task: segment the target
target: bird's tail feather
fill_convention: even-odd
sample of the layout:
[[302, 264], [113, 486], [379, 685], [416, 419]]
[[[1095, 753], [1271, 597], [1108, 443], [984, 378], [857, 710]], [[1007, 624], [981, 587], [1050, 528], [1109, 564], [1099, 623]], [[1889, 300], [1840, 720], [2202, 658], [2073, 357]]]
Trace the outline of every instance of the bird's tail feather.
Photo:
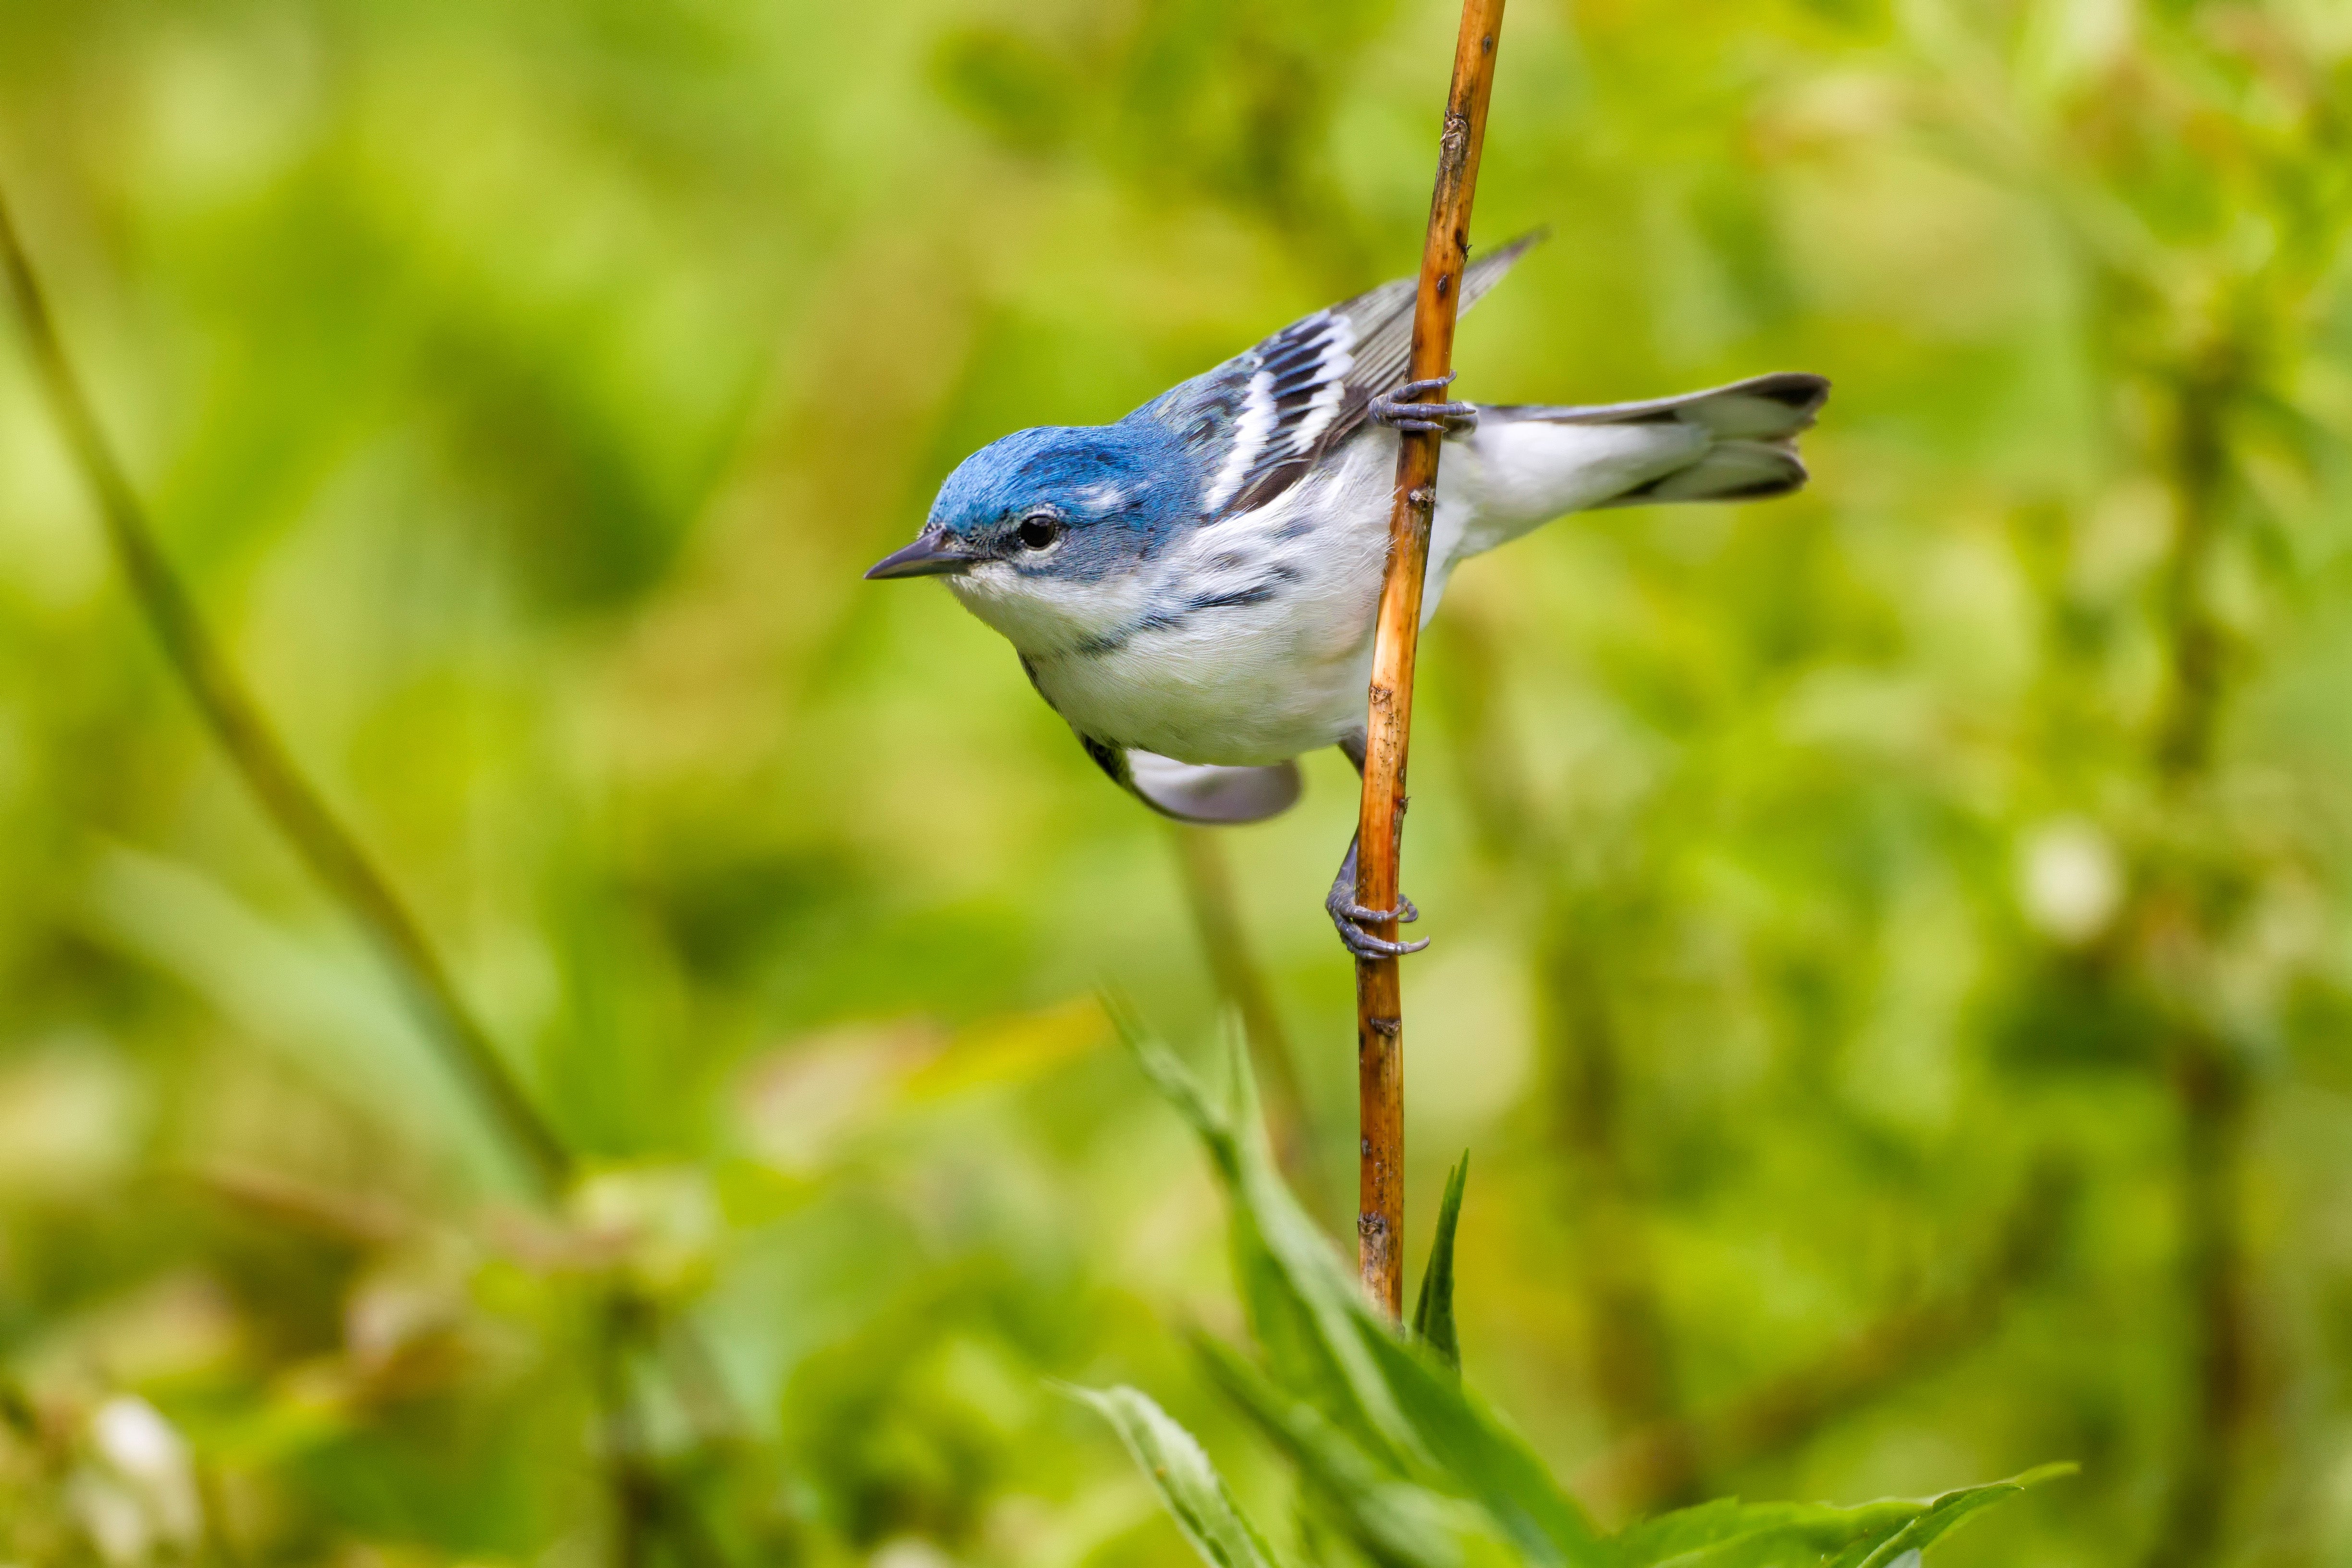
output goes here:
[[1828, 397], [1829, 383], [1820, 376], [1783, 372], [1685, 395], [1643, 402], [1588, 406], [1491, 405], [1482, 407], [1475, 430], [1454, 439], [1468, 442], [1475, 456], [1456, 482], [1467, 488], [1470, 508], [1457, 553], [1476, 555], [1566, 512], [1650, 503], [1757, 499], [1793, 491], [1808, 478], [1795, 443]]
[[1720, 438], [1775, 439], [1789, 437], [1811, 426], [1832, 389], [1827, 378], [1805, 373], [1781, 372], [1764, 374], [1710, 390], [1647, 401], [1582, 406], [1493, 405], [1485, 412], [1504, 419], [1530, 419], [1557, 424], [1605, 425], [1679, 423], [1700, 425]]
[[1717, 440], [1696, 460], [1659, 479], [1637, 485], [1596, 504], [1600, 507], [1763, 499], [1787, 494], [1802, 487], [1809, 476], [1792, 441]]

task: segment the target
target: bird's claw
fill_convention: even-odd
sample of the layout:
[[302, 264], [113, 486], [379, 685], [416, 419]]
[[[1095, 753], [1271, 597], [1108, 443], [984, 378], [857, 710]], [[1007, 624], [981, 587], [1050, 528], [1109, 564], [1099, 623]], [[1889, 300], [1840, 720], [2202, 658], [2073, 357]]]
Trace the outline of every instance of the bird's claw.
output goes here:
[[1410, 900], [1400, 893], [1396, 910], [1376, 910], [1359, 904], [1353, 900], [1353, 879], [1351, 873], [1336, 879], [1325, 905], [1339, 938], [1353, 956], [1362, 961], [1399, 957], [1422, 951], [1430, 945], [1430, 938], [1411, 942], [1394, 942], [1378, 937], [1364, 928], [1366, 924], [1393, 920], [1405, 924], [1419, 920], [1418, 910]]
[[1455, 377], [1451, 372], [1444, 377], [1410, 381], [1373, 397], [1367, 411], [1372, 420], [1400, 430], [1448, 433], [1475, 429], [1479, 418], [1476, 405], [1465, 402], [1427, 403], [1417, 400], [1443, 391]]
[[1356, 903], [1346, 895], [1343, 885], [1335, 889], [1336, 901], [1327, 906], [1335, 916], [1340, 916], [1356, 922], [1379, 922], [1393, 919], [1400, 923], [1413, 923], [1420, 918], [1417, 909], [1409, 898], [1399, 894], [1399, 909], [1388, 911], [1371, 910]]
[[1356, 960], [1366, 961], [1399, 958], [1421, 952], [1431, 945], [1431, 939], [1424, 938], [1411, 942], [1391, 942], [1375, 936], [1345, 920], [1336, 920], [1335, 924], [1343, 944]]

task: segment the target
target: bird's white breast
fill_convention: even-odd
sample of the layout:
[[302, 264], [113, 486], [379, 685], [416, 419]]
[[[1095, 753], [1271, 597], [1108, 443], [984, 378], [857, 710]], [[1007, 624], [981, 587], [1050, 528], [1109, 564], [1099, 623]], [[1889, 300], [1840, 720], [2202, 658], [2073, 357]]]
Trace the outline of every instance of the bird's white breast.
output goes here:
[[1192, 763], [1269, 764], [1333, 742], [1362, 723], [1370, 645], [1386, 548], [1387, 493], [1394, 447], [1392, 438], [1351, 440], [1328, 468], [1295, 486], [1264, 508], [1208, 526], [1175, 542], [1153, 566], [1150, 603], [1163, 613], [1130, 620], [1125, 637], [1029, 660], [1042, 692], [1080, 731]]

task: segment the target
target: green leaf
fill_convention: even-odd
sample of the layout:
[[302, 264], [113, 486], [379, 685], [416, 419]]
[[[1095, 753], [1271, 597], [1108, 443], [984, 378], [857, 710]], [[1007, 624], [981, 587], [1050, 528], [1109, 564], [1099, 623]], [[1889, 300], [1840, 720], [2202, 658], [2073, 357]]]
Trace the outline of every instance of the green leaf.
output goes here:
[[1458, 1374], [1460, 1367], [1458, 1338], [1453, 1306], [1454, 1243], [1466, 1181], [1469, 1156], [1467, 1152], [1450, 1172], [1440, 1207], [1430, 1259], [1423, 1272], [1412, 1324], [1413, 1336]]
[[1460, 1506], [1412, 1483], [1395, 1479], [1357, 1442], [1309, 1405], [1288, 1394], [1225, 1344], [1206, 1336], [1196, 1336], [1193, 1345], [1208, 1375], [1294, 1464], [1318, 1502], [1376, 1568], [1454, 1568], [1462, 1562]]
[[1922, 1552], [1976, 1513], [2046, 1480], [2075, 1473], [2077, 1467], [2068, 1462], [2040, 1467], [2010, 1479], [1945, 1493], [1928, 1501], [1923, 1512], [1865, 1552], [1851, 1547], [1838, 1561], [1837, 1568], [1886, 1568], [1908, 1552]]
[[1416, 1448], [1428, 1456], [1430, 1469], [1421, 1479], [1478, 1503], [1530, 1564], [1602, 1565], [1612, 1559], [1577, 1505], [1563, 1492], [1536, 1453], [1451, 1372], [1414, 1347], [1408, 1345], [1366, 1311], [1358, 1331], [1413, 1436]]
[[1144, 1036], [1124, 1010], [1113, 1005], [1112, 1013], [1144, 1072], [1200, 1135], [1228, 1200], [1234, 1268], [1250, 1325], [1276, 1382], [1368, 1444], [1394, 1474], [1414, 1459], [1425, 1462], [1363, 1337], [1363, 1326], [1377, 1323], [1351, 1272], [1283, 1184], [1265, 1142], [1244, 1044], [1235, 1037], [1230, 1052], [1233, 1107], [1220, 1110], [1172, 1051]]
[[1263, 1139], [1246, 1055], [1236, 1041], [1233, 1055], [1234, 1110], [1218, 1111], [1181, 1062], [1114, 1009], [1143, 1068], [1202, 1136], [1230, 1202], [1236, 1272], [1272, 1383], [1310, 1405], [1392, 1478], [1414, 1480], [1428, 1490], [1475, 1502], [1528, 1563], [1601, 1568], [1611, 1560], [1576, 1505], [1563, 1493], [1534, 1452], [1463, 1386], [1452, 1370], [1405, 1341], [1370, 1307], [1332, 1247], [1284, 1187]]
[[1843, 1508], [1826, 1504], [1770, 1503], [1749, 1504], [1725, 1498], [1632, 1525], [1612, 1541], [1621, 1568], [1647, 1568], [1668, 1563], [1682, 1568], [1813, 1568], [1858, 1541], [1874, 1543], [1917, 1518], [1921, 1504], [1901, 1500]]
[[1239, 1511], [1218, 1472], [1192, 1436], [1140, 1391], [1122, 1386], [1101, 1391], [1074, 1388], [1070, 1392], [1105, 1416], [1159, 1492], [1161, 1500], [1200, 1558], [1217, 1568], [1274, 1568], [1276, 1561], [1264, 1541]]
[[1925, 1500], [1885, 1500], [1850, 1507], [1790, 1503], [1748, 1504], [1724, 1499], [1644, 1521], [1618, 1534], [1611, 1542], [1619, 1568], [1812, 1568], [1826, 1563], [1836, 1568], [1885, 1568], [1908, 1552], [1923, 1551], [1973, 1513], [2052, 1478], [2074, 1472], [2072, 1465], [2052, 1465], [1999, 1482], [1964, 1489]]

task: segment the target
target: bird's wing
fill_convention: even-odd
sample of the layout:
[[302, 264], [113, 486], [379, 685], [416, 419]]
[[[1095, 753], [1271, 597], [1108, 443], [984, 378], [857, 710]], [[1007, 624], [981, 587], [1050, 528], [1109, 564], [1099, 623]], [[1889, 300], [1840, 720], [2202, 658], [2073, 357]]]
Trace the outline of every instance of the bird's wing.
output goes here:
[[1226, 766], [1186, 763], [1152, 752], [1120, 746], [1080, 735], [1081, 744], [1107, 774], [1154, 811], [1182, 822], [1220, 826], [1253, 823], [1276, 816], [1298, 800], [1303, 785], [1296, 763], [1288, 761], [1268, 766]]
[[[1418, 280], [1402, 278], [1297, 321], [1239, 356], [1172, 390], [1142, 411], [1170, 425], [1202, 456], [1208, 476], [1201, 509], [1209, 520], [1255, 509], [1276, 498], [1363, 423], [1370, 399], [1404, 379]], [[1536, 230], [1472, 262], [1465, 271], [1459, 309], [1467, 311], [1544, 233]]]

